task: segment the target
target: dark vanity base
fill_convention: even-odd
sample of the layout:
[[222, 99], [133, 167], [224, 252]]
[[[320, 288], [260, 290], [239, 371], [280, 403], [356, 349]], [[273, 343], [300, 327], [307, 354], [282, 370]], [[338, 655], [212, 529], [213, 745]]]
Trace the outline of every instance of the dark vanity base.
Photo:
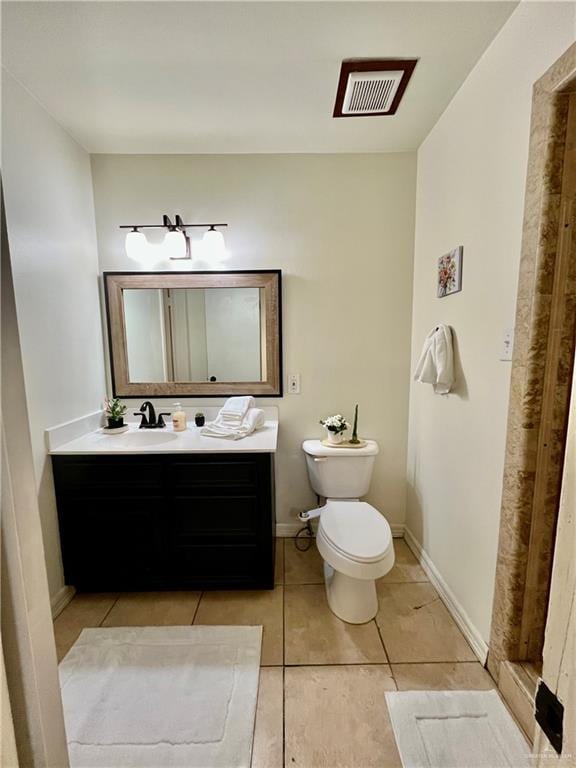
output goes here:
[[84, 591], [153, 590], [161, 589], [272, 589], [274, 585], [275, 520], [272, 454], [237, 454], [57, 455], [52, 457], [66, 583]]

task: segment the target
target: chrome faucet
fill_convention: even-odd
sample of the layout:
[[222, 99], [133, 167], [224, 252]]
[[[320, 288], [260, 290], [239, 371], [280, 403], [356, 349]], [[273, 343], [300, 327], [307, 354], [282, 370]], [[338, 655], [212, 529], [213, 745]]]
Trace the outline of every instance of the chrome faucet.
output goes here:
[[147, 429], [164, 428], [166, 425], [163, 418], [165, 416], [170, 416], [170, 413], [160, 413], [157, 419], [153, 404], [149, 401], [145, 401], [140, 408], [139, 411], [134, 413], [134, 415], [141, 416], [141, 422], [139, 428], [142, 429]]

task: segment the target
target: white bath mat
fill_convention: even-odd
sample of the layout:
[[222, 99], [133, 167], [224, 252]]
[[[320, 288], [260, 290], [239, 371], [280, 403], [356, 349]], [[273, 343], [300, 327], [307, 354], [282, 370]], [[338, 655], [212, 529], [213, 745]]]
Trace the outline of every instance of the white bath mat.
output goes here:
[[386, 698], [397, 744], [404, 768], [526, 768], [529, 764], [529, 751], [527, 743], [499, 697], [496, 691], [462, 691], [428, 692], [386, 692]]
[[179, 626], [129, 628], [85, 629], [60, 666], [60, 676], [71, 768], [249, 768], [250, 764], [258, 686], [262, 627]]

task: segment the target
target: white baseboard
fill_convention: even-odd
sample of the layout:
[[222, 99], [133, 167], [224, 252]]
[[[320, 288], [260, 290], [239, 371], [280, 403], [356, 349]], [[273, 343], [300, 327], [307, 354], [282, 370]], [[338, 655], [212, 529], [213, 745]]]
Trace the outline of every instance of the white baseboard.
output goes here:
[[[299, 522], [293, 523], [276, 523], [276, 537], [287, 537], [291, 538], [295, 536], [298, 531], [303, 527], [303, 524]], [[404, 538], [405, 524], [392, 524], [391, 527], [393, 538]], [[313, 523], [313, 527], [315, 527], [315, 523]]]
[[76, 592], [75, 588], [71, 586], [63, 586], [51, 599], [51, 604], [52, 618], [55, 619], [60, 614], [73, 598]]
[[299, 522], [295, 523], [276, 523], [276, 537], [286, 538], [290, 538], [294, 537], [299, 530], [303, 527], [303, 524]]
[[423, 569], [438, 592], [441, 598], [452, 617], [464, 635], [481, 663], [485, 666], [489, 647], [475, 626], [436, 567], [433, 562], [409, 529], [405, 526], [404, 535], [405, 541], [415, 556], [419, 561]]

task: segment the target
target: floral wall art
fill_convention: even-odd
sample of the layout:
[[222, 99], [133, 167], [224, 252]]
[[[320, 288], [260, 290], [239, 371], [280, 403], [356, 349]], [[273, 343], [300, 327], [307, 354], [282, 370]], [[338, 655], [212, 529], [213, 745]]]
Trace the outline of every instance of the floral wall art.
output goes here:
[[463, 246], [459, 246], [438, 259], [437, 297], [444, 297], [462, 290], [462, 268]]

